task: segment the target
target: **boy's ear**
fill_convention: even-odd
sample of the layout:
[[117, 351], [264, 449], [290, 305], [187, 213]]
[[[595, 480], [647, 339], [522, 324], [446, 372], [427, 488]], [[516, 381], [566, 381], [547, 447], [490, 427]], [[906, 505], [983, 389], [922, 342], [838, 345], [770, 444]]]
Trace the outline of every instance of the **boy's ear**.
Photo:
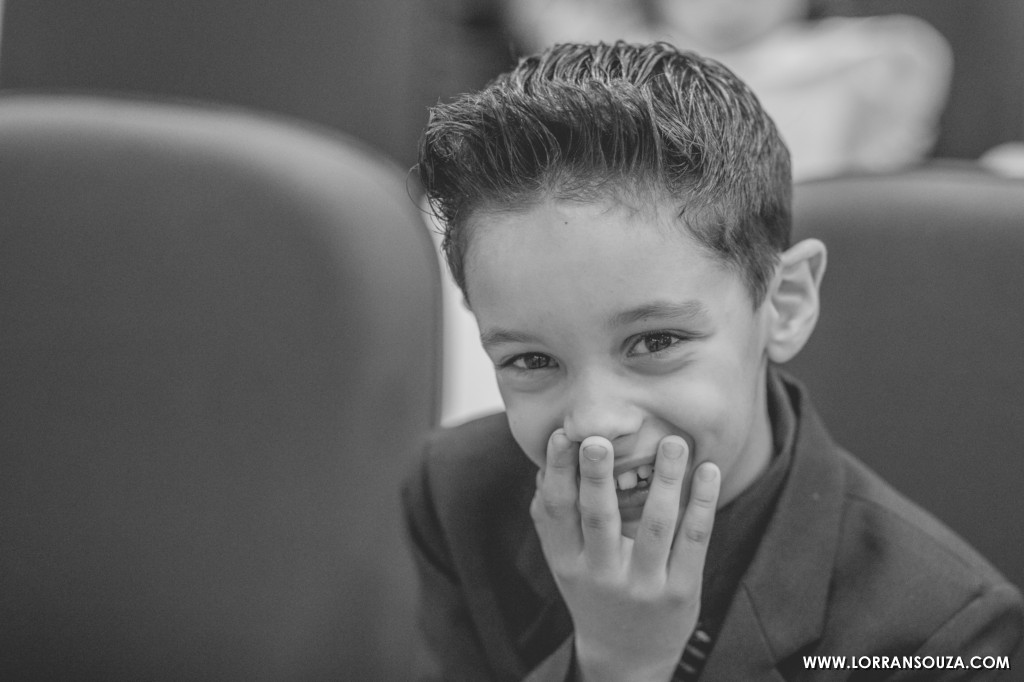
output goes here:
[[768, 357], [775, 363], [784, 363], [795, 357], [808, 340], [816, 325], [819, 313], [819, 289], [826, 266], [827, 255], [825, 245], [817, 239], [806, 239], [792, 246], [782, 254], [766, 303], [771, 306], [767, 345]]

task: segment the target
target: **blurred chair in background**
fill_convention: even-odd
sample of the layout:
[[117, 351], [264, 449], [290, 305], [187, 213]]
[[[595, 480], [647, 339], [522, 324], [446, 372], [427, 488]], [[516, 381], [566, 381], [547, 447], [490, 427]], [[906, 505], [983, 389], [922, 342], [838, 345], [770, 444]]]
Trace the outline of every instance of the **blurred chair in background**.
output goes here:
[[[4, 0], [0, 49], [0, 88], [15, 90], [101, 91], [177, 97], [229, 104], [278, 113], [327, 126], [364, 140], [403, 165], [412, 163], [420, 130], [426, 121], [426, 110], [444, 88], [436, 66], [443, 55], [426, 52], [418, 38], [434, 20], [421, 0], [375, 0], [371, 2], [325, 2], [321, 0], [290, 0], [286, 2], [253, 2], [249, 0], [179, 0], [175, 2], [153, 2], [38, 0]], [[435, 50], [449, 49], [448, 41], [435, 46]]]
[[404, 680], [415, 590], [398, 511], [397, 482], [418, 434], [436, 422], [440, 349], [440, 293], [436, 258], [402, 173], [350, 140], [232, 110], [207, 110], [163, 103], [7, 95], [0, 98], [0, 608], [0, 680]]
[[1024, 585], [1024, 547], [1019, 539], [1024, 507], [1024, 183], [992, 176], [969, 162], [936, 164], [906, 173], [822, 181], [798, 186], [794, 198], [795, 237], [819, 236], [829, 247], [829, 265], [823, 284], [821, 320], [808, 345], [789, 366], [807, 384], [834, 437], [894, 485], [959, 532], [1018, 586]]

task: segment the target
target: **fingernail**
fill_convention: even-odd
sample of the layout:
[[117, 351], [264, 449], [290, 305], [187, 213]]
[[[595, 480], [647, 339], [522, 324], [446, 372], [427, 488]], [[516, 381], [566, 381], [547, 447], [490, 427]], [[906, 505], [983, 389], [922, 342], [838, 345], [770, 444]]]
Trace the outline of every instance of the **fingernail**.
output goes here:
[[716, 467], [710, 464], [704, 464], [699, 467], [697, 474], [700, 479], [704, 481], [710, 481], [716, 477]]
[[674, 440], [664, 442], [662, 449], [662, 454], [671, 459], [677, 459], [681, 457], [686, 448], [685, 443]]
[[602, 460], [606, 454], [606, 450], [603, 446], [592, 444], [583, 448], [583, 454], [588, 459], [596, 462]]

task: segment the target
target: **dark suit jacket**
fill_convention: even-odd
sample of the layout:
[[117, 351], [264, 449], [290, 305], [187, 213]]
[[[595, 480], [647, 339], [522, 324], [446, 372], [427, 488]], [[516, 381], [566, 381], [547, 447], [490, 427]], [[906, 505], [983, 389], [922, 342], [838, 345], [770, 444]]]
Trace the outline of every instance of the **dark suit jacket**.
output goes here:
[[[993, 674], [975, 670], [870, 670], [804, 671], [802, 655], [963, 656], [1007, 656], [1019, 645], [1024, 620], [1021, 594], [960, 538], [888, 486], [862, 464], [833, 443], [799, 385], [787, 380], [784, 387], [796, 414], [797, 432], [790, 470], [763, 539], [735, 595], [700, 680], [745, 681], [891, 679], [988, 679]], [[421, 581], [419, 678], [453, 680], [564, 680], [571, 666], [572, 621], [545, 562], [528, 510], [535, 484], [535, 468], [514, 442], [503, 414], [432, 434], [418, 467], [406, 480], [402, 495]]]

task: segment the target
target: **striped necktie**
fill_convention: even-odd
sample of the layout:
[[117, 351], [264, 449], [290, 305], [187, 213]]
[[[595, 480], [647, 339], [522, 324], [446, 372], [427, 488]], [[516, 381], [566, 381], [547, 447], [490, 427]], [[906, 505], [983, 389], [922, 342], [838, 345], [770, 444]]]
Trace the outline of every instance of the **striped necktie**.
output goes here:
[[713, 641], [710, 635], [699, 624], [686, 644], [684, 651], [672, 678], [672, 682], [696, 682], [709, 654]]

